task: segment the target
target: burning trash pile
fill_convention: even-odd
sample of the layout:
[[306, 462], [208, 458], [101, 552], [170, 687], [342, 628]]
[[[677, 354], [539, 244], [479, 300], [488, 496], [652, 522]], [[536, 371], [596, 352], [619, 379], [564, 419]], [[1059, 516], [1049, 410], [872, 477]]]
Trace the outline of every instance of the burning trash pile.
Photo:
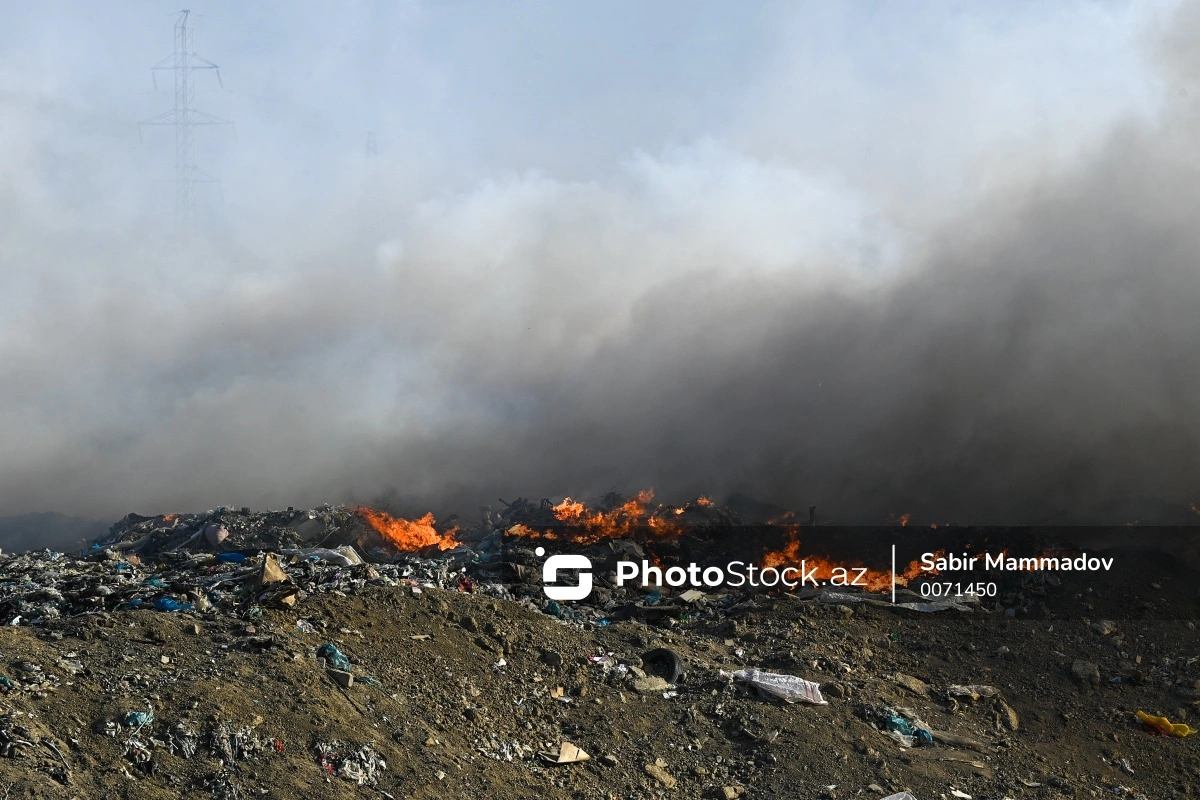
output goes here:
[[[0, 555], [0, 620], [5, 626], [40, 625], [60, 618], [134, 610], [246, 615], [265, 607], [291, 607], [314, 593], [359, 591], [366, 583], [475, 590], [517, 600], [564, 618], [577, 613], [541, 597], [537, 543], [568, 539], [575, 545], [643, 558], [645, 551], [631, 536], [647, 534], [664, 541], [688, 528], [726, 528], [743, 521], [738, 514], [703, 497], [682, 506], [651, 506], [652, 493], [641, 493], [631, 501], [611, 493], [593, 508], [568, 498], [558, 503], [517, 499], [496, 511], [484, 509], [480, 523], [465, 531], [455, 518], [440, 524], [429, 514], [411, 521], [375, 509], [328, 505], [309, 511], [265, 511], [220, 507], [205, 513], [142, 516], [129, 513], [84, 553], [70, 555], [46, 551]], [[612, 593], [602, 586], [581, 619], [605, 620], [605, 611], [615, 608]]]

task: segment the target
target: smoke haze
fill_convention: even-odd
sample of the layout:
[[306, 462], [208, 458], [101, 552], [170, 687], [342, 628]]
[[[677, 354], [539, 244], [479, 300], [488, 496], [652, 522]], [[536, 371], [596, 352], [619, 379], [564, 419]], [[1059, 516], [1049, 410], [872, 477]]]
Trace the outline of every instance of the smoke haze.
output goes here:
[[[151, 85], [147, 68], [171, 51], [172, 6], [125, 2], [103, 17], [64, 13], [66, 5], [0, 7], [0, 296], [0, 515], [55, 511], [94, 518], [237, 505], [263, 507], [387, 499], [397, 509], [470, 512], [497, 497], [583, 495], [653, 487], [663, 499], [739, 491], [793, 508], [815, 504], [838, 521], [882, 522], [890, 512], [938, 522], [1124, 521], [1129, 510], [1200, 501], [1200, 166], [1196, 3], [675, 5], [494, 3], [380, 3], [214, 4], [197, 19], [196, 50], [221, 65], [225, 88], [199, 74], [196, 105], [237, 124], [200, 132], [200, 165], [222, 180], [224, 199], [202, 196], [196, 235], [178, 236], [171, 218], [172, 132], [134, 124], [172, 106], [168, 82]], [[378, 158], [364, 155], [367, 130], [376, 134]]]

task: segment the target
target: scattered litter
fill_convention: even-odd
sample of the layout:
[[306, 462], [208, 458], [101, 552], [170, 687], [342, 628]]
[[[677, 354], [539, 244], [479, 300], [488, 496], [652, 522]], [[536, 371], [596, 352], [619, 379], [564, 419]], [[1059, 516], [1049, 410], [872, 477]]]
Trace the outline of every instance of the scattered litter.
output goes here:
[[128, 712], [125, 717], [124, 722], [126, 726], [138, 729], [140, 729], [153, 722], [154, 718], [152, 709], [144, 712], [136, 711]]
[[539, 753], [539, 756], [544, 762], [556, 765], [560, 765], [585, 762], [591, 759], [590, 755], [575, 745], [566, 741], [561, 742], [557, 753], [545, 752]]
[[972, 700], [977, 700], [982, 697], [989, 698], [995, 697], [1000, 694], [999, 690], [994, 687], [986, 685], [976, 685], [950, 685], [947, 690], [948, 694], [954, 697], [966, 697]]
[[333, 741], [316, 744], [316, 760], [321, 769], [331, 775], [335, 775], [360, 785], [376, 786], [382, 772], [387, 769], [387, 764], [371, 742], [356, 747], [333, 739]]
[[821, 697], [820, 684], [790, 675], [767, 672], [753, 668], [746, 670], [737, 670], [729, 674], [754, 686], [759, 690], [790, 703], [801, 701], [821, 705], [829, 704]]
[[325, 659], [326, 665], [334, 670], [349, 671], [350, 667], [349, 659], [334, 645], [330, 643], [325, 643], [317, 651], [317, 657]]
[[652, 669], [671, 684], [677, 683], [683, 678], [685, 673], [683, 661], [672, 649], [659, 647], [645, 652], [641, 657], [643, 663], [648, 669]]
[[1180, 738], [1195, 734], [1196, 730], [1183, 723], [1173, 724], [1165, 716], [1154, 716], [1139, 710], [1136, 714], [1137, 718], [1141, 721], [1144, 729], [1152, 733]]
[[183, 603], [168, 597], [161, 597], [154, 601], [154, 607], [161, 611], [174, 612], [178, 611], [193, 610], [194, 604]]
[[974, 611], [971, 607], [962, 603], [948, 600], [941, 600], [929, 602], [903, 602], [893, 603], [877, 599], [868, 595], [851, 594], [839, 592], [825, 591], [818, 598], [818, 602], [830, 604], [865, 604], [885, 608], [901, 608], [926, 613], [930, 613], [951, 610], [966, 612]]

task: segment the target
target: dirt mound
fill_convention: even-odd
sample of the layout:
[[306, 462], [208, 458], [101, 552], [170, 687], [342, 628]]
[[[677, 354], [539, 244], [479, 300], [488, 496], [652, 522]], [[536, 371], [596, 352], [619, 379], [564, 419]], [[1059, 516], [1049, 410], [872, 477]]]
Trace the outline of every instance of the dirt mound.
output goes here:
[[[1149, 735], [1133, 716], [1141, 708], [1195, 724], [1198, 675], [1193, 623], [1122, 624], [1104, 632], [1084, 622], [1021, 622], [964, 614], [939, 616], [803, 601], [788, 596], [752, 598], [724, 616], [699, 614], [651, 626], [635, 619], [595, 628], [569, 624], [514, 603], [476, 593], [369, 582], [354, 595], [319, 594], [295, 608], [270, 609], [243, 619], [184, 612], [123, 611], [0, 630], [0, 651], [13, 686], [2, 699], [0, 783], [12, 797], [302, 797], [321, 784], [320, 796], [469, 797], [719, 797], [742, 786], [746, 797], [846, 797], [907, 789], [920, 798], [948, 796], [952, 789], [977, 797], [1189, 796], [1198, 780], [1197, 740]], [[819, 681], [828, 705], [786, 704], [727, 675], [745, 665]], [[920, 720], [934, 732], [935, 745], [904, 747], [888, 730], [888, 716]], [[643, 656], [664, 647], [681, 658], [684, 676], [670, 685]], [[317, 657], [326, 643], [348, 658], [353, 684], [344, 689]], [[384, 763], [367, 779], [343, 763], [366, 746]], [[559, 754], [564, 741], [584, 750], [591, 760], [552, 766], [541, 753]], [[972, 697], [951, 686], [989, 686]]]
[[[207, 514], [124, 518], [86, 554], [26, 553], [0, 557], [0, 798], [252, 798], [341, 797], [766, 798], [851, 798], [909, 791], [918, 798], [1186, 798], [1200, 792], [1200, 737], [1160, 735], [1162, 731], [1187, 733], [1200, 716], [1196, 573], [1184, 562], [1156, 549], [1122, 561], [1134, 582], [1015, 572], [986, 603], [926, 603], [916, 592], [900, 592], [901, 607], [860, 591], [631, 588], [610, 581], [614, 558], [655, 559], [687, 553], [757, 553], [766, 547], [739, 526], [748, 517], [700, 500], [678, 508], [614, 499], [604, 505], [515, 501], [468, 531], [451, 524], [374, 517], [382, 532], [351, 509], [252, 513], [221, 508]], [[568, 542], [590, 554], [597, 584], [586, 601], [558, 603], [544, 596], [534, 544]], [[392, 535], [420, 541], [421, 552], [398, 554]], [[683, 517], [693, 526], [684, 537], [663, 534]], [[1139, 720], [1139, 710], [1184, 728]]]

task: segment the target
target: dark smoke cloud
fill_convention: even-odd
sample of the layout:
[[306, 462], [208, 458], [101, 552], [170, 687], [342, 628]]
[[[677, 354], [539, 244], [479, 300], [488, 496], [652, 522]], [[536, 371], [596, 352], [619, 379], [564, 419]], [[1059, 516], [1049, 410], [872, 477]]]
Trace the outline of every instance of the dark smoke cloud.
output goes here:
[[[1200, 500], [1200, 351], [1197, 132], [1190, 47], [1156, 46], [1169, 105], [1152, 117], [1131, 115], [1063, 159], [1016, 151], [1010, 175], [918, 232], [844, 181], [710, 140], [631, 157], [603, 179], [567, 181], [536, 173], [503, 174], [425, 199], [415, 210], [386, 205], [369, 225], [355, 217], [355, 189], [341, 186], [317, 208], [276, 223], [259, 218], [186, 245], [128, 222], [132, 197], [109, 209], [64, 207], [43, 189], [67, 153], [23, 139], [24, 157], [8, 164], [0, 201], [8, 278], [0, 357], [0, 514], [55, 511], [96, 517], [230, 505], [301, 506], [327, 501], [386, 501], [399, 510], [469, 513], [501, 496], [583, 496], [653, 487], [663, 499], [739, 491], [793, 508], [816, 504], [826, 520], [877, 522], [902, 511], [928, 522], [1126, 521]], [[60, 111], [40, 109], [12, 129], [25, 134], [55, 121]], [[1178, 28], [1196, 30], [1194, 6], [1177, 19]]]

